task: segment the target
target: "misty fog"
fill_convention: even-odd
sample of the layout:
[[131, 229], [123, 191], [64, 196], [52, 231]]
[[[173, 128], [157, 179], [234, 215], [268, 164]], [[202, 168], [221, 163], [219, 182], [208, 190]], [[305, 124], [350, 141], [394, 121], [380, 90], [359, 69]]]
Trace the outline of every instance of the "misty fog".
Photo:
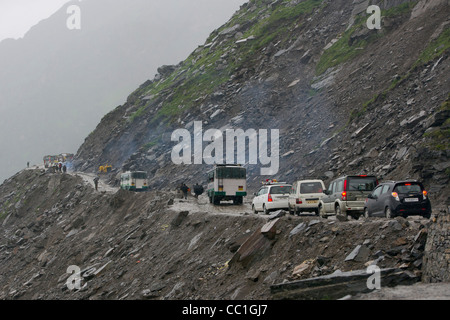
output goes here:
[[[0, 42], [0, 182], [24, 168], [29, 160], [31, 165], [42, 163], [42, 157], [48, 154], [75, 153], [83, 141], [95, 128], [105, 114], [124, 103], [128, 95], [148, 79], [153, 79], [158, 67], [167, 64], [177, 64], [184, 59], [199, 45], [204, 44], [209, 34], [228, 20], [246, 0], [85, 0], [69, 2], [53, 15], [32, 28], [23, 39], [15, 40], [10, 39]], [[80, 29], [69, 30], [67, 22], [74, 17], [66, 9], [74, 4], [80, 8]]]

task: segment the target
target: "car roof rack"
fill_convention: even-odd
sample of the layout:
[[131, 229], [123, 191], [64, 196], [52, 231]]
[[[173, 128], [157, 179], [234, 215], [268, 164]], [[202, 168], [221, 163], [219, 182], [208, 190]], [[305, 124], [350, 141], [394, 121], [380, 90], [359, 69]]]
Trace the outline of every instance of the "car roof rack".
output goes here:
[[266, 185], [283, 184], [289, 184], [286, 182], [279, 181], [275, 179], [266, 179], [266, 181], [262, 181], [262, 185]]

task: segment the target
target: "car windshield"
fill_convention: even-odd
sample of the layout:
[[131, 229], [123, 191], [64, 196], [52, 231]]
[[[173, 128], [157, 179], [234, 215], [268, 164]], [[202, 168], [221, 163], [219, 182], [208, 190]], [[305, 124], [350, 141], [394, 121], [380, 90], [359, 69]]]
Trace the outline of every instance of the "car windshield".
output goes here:
[[348, 182], [347, 190], [350, 191], [372, 191], [377, 185], [377, 181], [375, 177], [374, 177], [355, 176], [357, 177], [350, 177], [349, 176], [347, 184]]
[[270, 189], [270, 194], [286, 194], [290, 193], [291, 186], [283, 185], [285, 186], [272, 186]]
[[319, 182], [311, 182], [307, 183], [301, 183], [300, 189], [300, 193], [302, 194], [317, 193], [322, 193], [323, 191], [322, 184]]
[[395, 187], [394, 191], [401, 194], [416, 193], [422, 193], [422, 189], [420, 185], [419, 184], [409, 183], [402, 183], [404, 184], [400, 184]]

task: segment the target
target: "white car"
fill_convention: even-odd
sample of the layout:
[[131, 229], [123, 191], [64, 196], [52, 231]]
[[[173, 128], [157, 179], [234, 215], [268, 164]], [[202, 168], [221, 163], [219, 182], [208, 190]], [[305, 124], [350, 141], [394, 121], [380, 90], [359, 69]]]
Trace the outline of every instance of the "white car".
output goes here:
[[313, 212], [318, 215], [319, 211], [319, 204], [320, 200], [324, 197], [325, 186], [323, 180], [301, 180], [294, 183], [291, 192], [289, 196], [289, 212], [292, 214], [300, 214], [300, 212]]
[[262, 186], [258, 192], [256, 193], [252, 203], [252, 209], [255, 214], [261, 211], [268, 215], [272, 210], [289, 209], [289, 194], [293, 185], [282, 183], [275, 183], [273, 184], [269, 184]]

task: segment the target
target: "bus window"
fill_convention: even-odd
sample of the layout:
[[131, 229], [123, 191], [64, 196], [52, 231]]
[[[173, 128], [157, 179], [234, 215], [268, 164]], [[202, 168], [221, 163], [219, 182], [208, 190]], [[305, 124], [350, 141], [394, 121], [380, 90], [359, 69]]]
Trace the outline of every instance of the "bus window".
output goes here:
[[132, 174], [132, 178], [135, 179], [147, 179], [147, 174], [144, 172], [133, 172]]
[[220, 179], [245, 179], [246, 177], [246, 172], [245, 168], [239, 168], [241, 167], [236, 168], [232, 167], [221, 167], [217, 168], [217, 178]]

